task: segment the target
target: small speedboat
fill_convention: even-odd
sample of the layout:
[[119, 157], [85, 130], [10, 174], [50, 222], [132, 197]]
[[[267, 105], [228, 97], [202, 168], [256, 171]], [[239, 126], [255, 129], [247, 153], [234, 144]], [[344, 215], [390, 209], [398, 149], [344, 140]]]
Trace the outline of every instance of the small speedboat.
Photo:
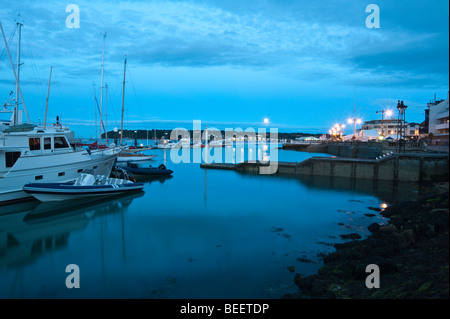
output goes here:
[[23, 188], [24, 191], [42, 202], [57, 201], [75, 199], [86, 197], [91, 197], [108, 196], [126, 193], [141, 190], [143, 189], [144, 185], [143, 183], [135, 183], [129, 180], [112, 178], [102, 175], [94, 175], [85, 173], [81, 173], [77, 179], [73, 181], [62, 183], [32, 183], [26, 184]]
[[121, 162], [138, 161], [148, 161], [152, 159], [158, 155], [147, 155], [140, 153], [130, 152], [126, 152], [124, 151], [120, 153], [119, 154], [117, 158], [117, 162]]
[[118, 166], [118, 167], [127, 171], [133, 174], [134, 175], [143, 175], [154, 176], [159, 175], [157, 176], [166, 175], [170, 175], [174, 172], [172, 170], [165, 168], [167, 167], [163, 164], [162, 164], [157, 167], [153, 167], [150, 165], [146, 167], [141, 166], [136, 163], [128, 162], [126, 165], [122, 166]]

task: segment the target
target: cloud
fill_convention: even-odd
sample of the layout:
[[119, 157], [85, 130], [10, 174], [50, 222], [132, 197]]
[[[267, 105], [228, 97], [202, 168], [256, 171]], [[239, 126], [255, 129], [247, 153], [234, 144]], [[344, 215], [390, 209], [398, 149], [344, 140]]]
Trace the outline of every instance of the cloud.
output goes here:
[[[33, 39], [31, 46], [37, 58], [47, 62], [55, 61], [66, 65], [65, 74], [72, 79], [84, 74], [85, 78], [98, 76], [101, 62], [102, 33], [107, 31], [105, 60], [111, 75], [117, 75], [125, 53], [143, 66], [185, 67], [200, 68], [218, 66], [259, 69], [270, 68], [283, 72], [287, 70], [287, 76], [319, 79], [326, 75], [336, 80], [344, 75], [349, 77], [366, 76], [361, 80], [368, 80], [366, 70], [373, 70], [387, 78], [398, 71], [422, 74], [425, 79], [431, 74], [448, 75], [448, 41], [443, 41], [439, 34], [395, 29], [370, 30], [364, 27], [365, 10], [362, 4], [350, 4], [346, 1], [326, 2], [326, 6], [316, 3], [293, 1], [278, 2], [266, 0], [249, 3], [214, 1], [145, 1], [118, 2], [113, 5], [104, 1], [79, 1], [81, 24], [80, 29], [66, 29], [65, 24], [65, 7], [59, 2], [40, 3], [28, 2], [21, 6], [24, 19], [29, 21]], [[389, 16], [390, 3], [382, 3], [381, 8]], [[3, 10], [10, 15], [19, 10], [18, 6]], [[369, 77], [378, 80], [371, 71]]]

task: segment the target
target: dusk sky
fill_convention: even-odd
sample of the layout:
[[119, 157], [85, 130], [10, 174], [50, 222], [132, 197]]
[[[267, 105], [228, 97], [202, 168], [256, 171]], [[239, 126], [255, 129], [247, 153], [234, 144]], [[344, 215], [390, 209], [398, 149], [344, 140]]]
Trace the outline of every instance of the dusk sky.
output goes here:
[[[390, 108], [396, 111], [397, 99], [407, 104], [406, 121], [422, 123], [426, 104], [433, 99], [446, 99], [449, 86], [449, 4], [447, 0], [431, 1], [415, 0], [411, 1], [373, 0], [369, 1], [243, 0], [127, 1], [116, 2], [106, 1], [20, 1], [0, 0], [0, 18], [15, 64], [17, 52], [17, 32], [10, 38], [18, 20], [22, 21], [22, 63], [20, 81], [26, 105], [32, 121], [43, 123], [50, 69], [53, 65], [49, 102], [48, 119], [54, 121], [56, 114], [80, 136], [95, 137], [95, 112], [94, 91], [99, 102], [100, 96], [103, 32], [107, 34], [105, 41], [104, 81], [108, 86], [108, 130], [120, 126], [124, 56], [127, 60], [124, 129], [183, 128], [192, 129], [192, 120], [199, 120], [211, 127], [224, 128], [275, 127], [279, 132], [288, 131], [326, 133], [335, 123], [345, 123], [356, 107], [356, 116], [364, 120], [381, 119], [380, 110]], [[1, 106], [15, 88], [14, 75], [1, 37], [0, 46], [0, 100]], [[66, 27], [66, 8], [70, 3], [77, 4], [80, 14], [80, 28]], [[366, 7], [372, 3], [378, 5], [380, 12], [380, 28], [368, 28]], [[263, 123], [264, 117], [271, 122], [267, 125]]]

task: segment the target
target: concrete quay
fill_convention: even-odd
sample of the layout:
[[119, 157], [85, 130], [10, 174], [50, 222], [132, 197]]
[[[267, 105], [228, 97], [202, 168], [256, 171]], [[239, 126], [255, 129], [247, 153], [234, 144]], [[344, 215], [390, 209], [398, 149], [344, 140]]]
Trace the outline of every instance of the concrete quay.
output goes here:
[[[391, 152], [396, 152], [397, 148], [395, 142], [391, 142], [383, 141], [385, 142], [370, 141], [366, 142], [356, 141], [349, 141], [345, 142], [329, 142], [305, 144], [294, 143], [290, 144], [283, 144], [281, 148], [285, 150], [291, 150], [315, 153], [325, 153], [336, 156], [342, 157], [365, 158], [369, 159], [378, 157]], [[427, 148], [422, 143], [412, 142], [405, 143], [404, 153], [427, 153]]]
[[[355, 179], [363, 179], [375, 181], [414, 182], [419, 182], [443, 180], [448, 180], [449, 174], [448, 161], [449, 157], [448, 154], [406, 153], [402, 154], [394, 154], [377, 159], [346, 158], [338, 157], [312, 157], [298, 163], [286, 162], [278, 162], [277, 169], [275, 174], [297, 176], [317, 176], [340, 177]], [[245, 173], [251, 173], [262, 174], [261, 168], [270, 164], [256, 161], [234, 164], [213, 163], [207, 164], [200, 164], [201, 168], [210, 169], [223, 169], [232, 170]]]

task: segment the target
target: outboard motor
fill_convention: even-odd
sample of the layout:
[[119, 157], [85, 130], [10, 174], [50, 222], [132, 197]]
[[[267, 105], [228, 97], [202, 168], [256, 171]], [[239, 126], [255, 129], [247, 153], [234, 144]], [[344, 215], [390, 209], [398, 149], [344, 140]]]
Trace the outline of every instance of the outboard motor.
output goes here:
[[158, 167], [158, 169], [163, 170], [167, 169], [166, 168], [164, 164], [160, 164]]

